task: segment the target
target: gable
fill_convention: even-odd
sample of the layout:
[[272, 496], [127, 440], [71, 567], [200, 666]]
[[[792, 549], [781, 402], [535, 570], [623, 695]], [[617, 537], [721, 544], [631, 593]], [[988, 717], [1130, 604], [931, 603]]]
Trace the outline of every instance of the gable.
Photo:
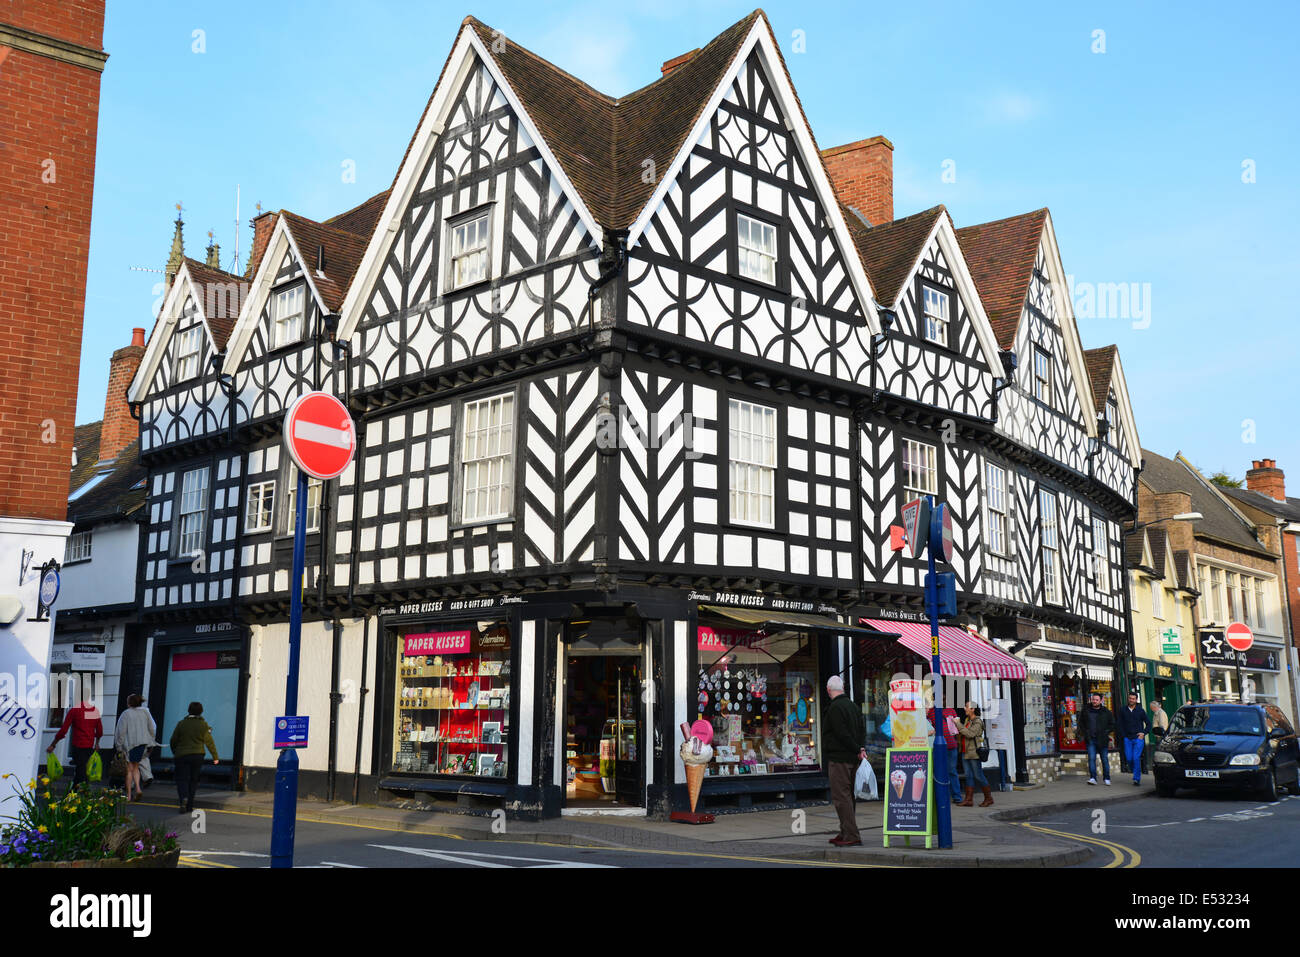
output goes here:
[[[202, 328], [204, 341], [201, 362], [206, 364], [217, 349], [212, 332], [204, 315], [204, 288], [194, 281], [191, 264], [187, 260], [181, 266], [164, 301], [144, 355], [129, 388], [128, 399], [132, 402], [142, 402], [148, 394], [169, 388], [172, 384], [176, 354], [174, 340], [178, 330], [196, 325]], [[209, 285], [208, 294], [218, 304], [225, 302], [224, 291]]]

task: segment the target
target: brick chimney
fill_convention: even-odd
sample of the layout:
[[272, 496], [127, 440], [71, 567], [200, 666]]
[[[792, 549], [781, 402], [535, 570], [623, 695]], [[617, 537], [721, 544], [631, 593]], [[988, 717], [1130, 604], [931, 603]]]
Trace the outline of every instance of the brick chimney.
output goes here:
[[699, 52], [699, 47], [693, 50], [666, 61], [662, 64], [661, 69], [662, 76], [666, 76], [678, 67], [687, 62]]
[[110, 361], [110, 375], [106, 395], [99, 447], [99, 461], [104, 462], [115, 459], [122, 450], [138, 437], [138, 425], [130, 414], [126, 398], [126, 392], [140, 364], [145, 351], [145, 329], [134, 327], [131, 345], [115, 350]]
[[253, 246], [246, 266], [246, 277], [251, 280], [260, 264], [276, 222], [277, 213], [273, 212], [266, 212], [260, 214], [252, 220], [254, 231]]
[[1246, 484], [1248, 489], [1262, 494], [1279, 501], [1285, 501], [1284, 474], [1282, 470], [1277, 468], [1275, 460], [1271, 459], [1253, 460], [1253, 468], [1246, 473]]
[[893, 206], [892, 143], [882, 135], [821, 151], [834, 190], [841, 202], [859, 212], [872, 226], [893, 221]]

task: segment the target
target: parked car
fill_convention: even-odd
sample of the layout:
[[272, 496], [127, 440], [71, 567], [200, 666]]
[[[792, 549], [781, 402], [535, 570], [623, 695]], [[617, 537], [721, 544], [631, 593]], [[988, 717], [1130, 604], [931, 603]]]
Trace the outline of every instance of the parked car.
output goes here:
[[1214, 790], [1249, 789], [1267, 800], [1274, 800], [1282, 786], [1300, 794], [1300, 745], [1293, 725], [1280, 709], [1270, 704], [1215, 703], [1186, 704], [1174, 714], [1169, 731], [1154, 750], [1152, 758], [1158, 796], [1169, 797], [1180, 787]]

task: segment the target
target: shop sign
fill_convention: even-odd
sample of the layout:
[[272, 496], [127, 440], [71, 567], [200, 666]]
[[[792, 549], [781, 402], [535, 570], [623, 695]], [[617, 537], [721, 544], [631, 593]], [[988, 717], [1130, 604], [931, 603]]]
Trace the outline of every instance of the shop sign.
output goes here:
[[1201, 631], [1200, 638], [1202, 659], [1206, 664], [1235, 667], [1244, 656], [1235, 651], [1226, 644], [1223, 629], [1209, 629]]
[[760, 593], [752, 593], [717, 591], [712, 592], [690, 591], [685, 598], [689, 601], [706, 604], [750, 608], [758, 610], [801, 612], [810, 612], [837, 616], [841, 613], [839, 608], [822, 602], [805, 601], [776, 597]]
[[101, 643], [75, 643], [71, 644], [57, 644], [52, 647], [51, 665], [68, 664], [72, 671], [80, 671], [103, 672], [106, 666], [106, 645]]
[[869, 605], [865, 613], [859, 616], [859, 624], [875, 619], [923, 623], [929, 623], [929, 618], [924, 612]]
[[404, 653], [407, 656], [437, 654], [469, 654], [470, 648], [471, 632], [466, 630], [447, 632], [432, 632], [406, 635], [404, 643]]
[[1258, 670], [1275, 672], [1279, 670], [1278, 665], [1278, 651], [1257, 647], [1244, 653], [1243, 665], [1254, 670]]
[[1178, 674], [1180, 679], [1185, 682], [1189, 682], [1193, 683], [1197, 681], [1197, 674], [1194, 669], [1186, 668], [1178, 668]]
[[889, 684], [890, 731], [894, 748], [925, 748], [931, 745], [933, 730], [925, 716], [923, 694], [923, 681], [915, 679], [896, 679]]
[[505, 626], [498, 626], [490, 629], [480, 636], [479, 643], [480, 650], [499, 648], [505, 647], [508, 643], [508, 628]]
[[1172, 666], [1161, 663], [1156, 665], [1156, 676], [1162, 678], [1172, 679], [1174, 675], [1174, 670]]
[[1168, 655], [1177, 655], [1182, 653], [1181, 637], [1179, 629], [1172, 627], [1160, 631], [1161, 645], [1161, 653]]
[[698, 650], [713, 652], [724, 652], [735, 646], [751, 648], [761, 644], [768, 636], [762, 632], [723, 628], [719, 629], [701, 625], [698, 629]]
[[203, 651], [178, 653], [173, 655], [171, 661], [171, 670], [175, 672], [186, 671], [200, 671], [227, 668], [237, 668], [239, 663], [239, 653], [236, 649], [220, 651]]
[[933, 783], [931, 779], [931, 751], [927, 748], [891, 748], [886, 751], [885, 768], [883, 841], [887, 848], [891, 835], [909, 836], [918, 835], [926, 837], [928, 847], [934, 830]]
[[149, 634], [149, 639], [164, 639], [226, 637], [241, 632], [240, 626], [236, 622], [223, 621], [219, 622], [203, 622], [187, 625], [179, 625], [155, 628]]
[[1133, 663], [1133, 667], [1134, 673], [1145, 676], [1150, 676], [1151, 671], [1150, 666], [1146, 661], [1137, 658]]
[[491, 598], [444, 600], [406, 603], [396, 606], [383, 606], [376, 611], [380, 617], [399, 615], [403, 616], [412, 615], [435, 614], [447, 612], [473, 611], [497, 608], [512, 605], [527, 605], [527, 599], [522, 596], [502, 596]]

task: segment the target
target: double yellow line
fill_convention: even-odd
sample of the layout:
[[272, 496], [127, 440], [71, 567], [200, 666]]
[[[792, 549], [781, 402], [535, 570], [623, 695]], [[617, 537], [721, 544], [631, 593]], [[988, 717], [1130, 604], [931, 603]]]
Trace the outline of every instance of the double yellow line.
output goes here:
[[1141, 865], [1141, 855], [1133, 849], [1117, 843], [1092, 836], [1084, 836], [1062, 831], [1054, 830], [1031, 824], [1022, 822], [1021, 826], [1037, 832], [1046, 834], [1104, 848], [1111, 853], [1112, 859], [1102, 868], [1135, 868]]

